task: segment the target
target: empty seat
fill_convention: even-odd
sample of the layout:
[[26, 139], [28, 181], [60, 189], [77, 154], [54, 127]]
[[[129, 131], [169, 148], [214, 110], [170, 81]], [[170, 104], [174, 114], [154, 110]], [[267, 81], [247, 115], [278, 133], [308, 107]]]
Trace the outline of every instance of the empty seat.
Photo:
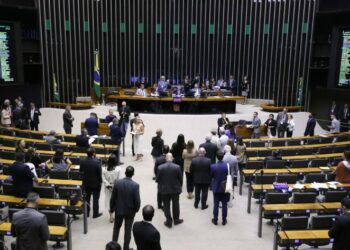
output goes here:
[[334, 139], [334, 137], [321, 137], [320, 140], [321, 143], [333, 143]]
[[31, 136], [32, 140], [33, 139], [43, 140], [43, 134], [37, 133], [32, 133]]
[[83, 178], [83, 173], [82, 173], [78, 171], [70, 171], [70, 179], [75, 180], [82, 180]]
[[333, 153], [333, 147], [321, 147], [320, 149], [319, 147], [318, 153], [321, 154], [329, 154]]
[[313, 203], [317, 200], [316, 199], [317, 194], [313, 192], [306, 192], [302, 193], [296, 192], [297, 193], [293, 193], [293, 202], [296, 203]]
[[301, 141], [299, 140], [289, 140], [288, 142], [287, 140], [287, 145], [290, 146], [297, 146], [301, 145]]
[[[45, 214], [48, 224], [54, 226], [61, 226], [65, 227], [66, 225], [66, 214], [62, 211], [44, 210], [39, 211], [44, 214]], [[56, 249], [61, 247], [63, 246], [59, 243], [62, 241], [66, 241], [67, 239], [67, 237], [63, 238], [60, 236], [50, 235], [50, 241], [56, 241], [56, 246], [55, 244], [54, 249]]]
[[76, 194], [78, 198], [82, 198], [82, 191], [80, 187], [63, 186], [59, 186], [61, 187], [58, 187], [57, 192], [60, 199], [69, 199], [72, 194]]
[[95, 147], [94, 150], [95, 148], [95, 153], [98, 154], [103, 154], [107, 155], [109, 152], [107, 148], [106, 149], [99, 147]]
[[248, 161], [246, 164], [246, 169], [263, 169], [264, 167], [264, 161]]
[[266, 168], [271, 169], [273, 169], [284, 168], [286, 164], [286, 161], [284, 160], [267, 160], [266, 163]]
[[4, 183], [2, 184], [3, 194], [6, 195], [15, 195], [14, 190], [14, 188], [12, 184], [10, 183]]
[[262, 175], [258, 174], [255, 176], [254, 183], [257, 184], [271, 184], [275, 181], [276, 177], [275, 175], [269, 175], [265, 174], [261, 176]]
[[[265, 203], [268, 204], [285, 204], [289, 202], [289, 194], [287, 193], [267, 193], [265, 197]], [[278, 219], [283, 217], [284, 215], [283, 213], [277, 212], [267, 212], [269, 213], [264, 213], [264, 218], [266, 219], [270, 219], [272, 224], [274, 219]]]
[[8, 147], [14, 147], [16, 146], [16, 142], [15, 140], [3, 139], [2, 141], [2, 145]]
[[55, 151], [58, 149], [62, 149], [64, 152], [68, 151], [68, 146], [67, 145], [59, 144], [53, 144], [52, 146], [52, 150]]
[[249, 143], [250, 145], [250, 147], [265, 147], [265, 142], [263, 141], [253, 141]]
[[73, 152], [78, 153], [86, 153], [88, 149], [89, 148], [79, 147], [74, 147], [73, 150]]
[[15, 158], [15, 152], [13, 151], [0, 151], [0, 157], [1, 159], [5, 159], [14, 160]]
[[113, 144], [111, 140], [111, 138], [98, 138], [97, 143], [100, 144], [107, 144], [105, 145], [109, 144]]
[[343, 161], [343, 158], [341, 157], [334, 157], [331, 161], [332, 166], [336, 166], [340, 163], [339, 162]]
[[320, 143], [320, 139], [318, 138], [311, 138], [313, 139], [308, 139], [306, 140], [306, 144], [310, 145], [313, 144], [319, 144]]
[[341, 135], [337, 137], [337, 141], [340, 142], [350, 141], [350, 136], [346, 135]]
[[255, 151], [248, 150], [247, 149], [246, 154], [248, 158], [253, 157], [257, 157], [258, 156], [257, 151], [253, 150]]
[[324, 167], [328, 165], [329, 163], [329, 159], [325, 158], [320, 158], [322, 159], [315, 159], [311, 160], [310, 165], [308, 166], [313, 167]]
[[50, 178], [53, 179], [62, 179], [66, 180], [69, 179], [69, 172], [67, 171], [59, 171], [51, 170], [49, 176], [50, 174]]
[[284, 230], [303, 230], [307, 229], [308, 225], [308, 217], [306, 216], [299, 216], [297, 217], [286, 217], [282, 218], [281, 225], [281, 229]]
[[80, 165], [80, 163], [81, 159], [78, 157], [69, 157], [69, 159], [72, 163], [74, 165]]
[[64, 136], [64, 141], [67, 142], [75, 142], [75, 137], [71, 136]]
[[343, 153], [345, 150], [346, 152], [347, 146], [335, 146], [333, 150], [334, 153]]
[[40, 197], [45, 198], [55, 198], [55, 189], [53, 187], [45, 186], [35, 186], [33, 189], [34, 192], [38, 193]]
[[325, 182], [326, 178], [325, 180], [326, 175], [322, 173], [311, 173], [306, 175], [305, 176], [305, 183], [311, 183], [316, 182], [321, 183]]
[[3, 169], [3, 174], [6, 175], [11, 175], [11, 171], [9, 166], [4, 166]]
[[298, 150], [298, 155], [313, 155], [316, 151], [318, 149], [310, 148], [302, 148]]
[[29, 132], [21, 131], [17, 131], [15, 132], [16, 136], [16, 137], [29, 138], [31, 138], [31, 133]]
[[333, 221], [336, 217], [336, 215], [317, 215], [319, 216], [315, 216], [311, 217], [310, 228], [311, 229], [316, 230], [329, 229], [332, 227], [333, 223]]
[[295, 174], [281, 174], [277, 176], [276, 182], [280, 183], [284, 183], [293, 184], [297, 182], [297, 175]]
[[36, 143], [34, 146], [37, 150], [50, 151], [52, 150], [52, 148], [50, 144], [44, 143]]
[[10, 136], [14, 136], [14, 131], [12, 130], [3, 128], [2, 130], [1, 128], [1, 134], [3, 135]]
[[346, 191], [326, 191], [325, 194], [324, 201], [327, 202], [341, 202], [343, 198], [345, 198], [346, 197], [348, 192]]
[[293, 160], [291, 163], [291, 167], [294, 168], [304, 168], [308, 167], [309, 163], [309, 160]]
[[298, 154], [298, 150], [296, 149], [285, 149], [281, 150], [281, 155], [284, 156], [293, 156]]
[[282, 140], [273, 140], [272, 143], [272, 147], [282, 147], [286, 145], [286, 141]]
[[257, 152], [257, 156], [260, 157], [266, 157], [271, 155], [272, 153], [272, 151], [270, 150], [261, 150]]

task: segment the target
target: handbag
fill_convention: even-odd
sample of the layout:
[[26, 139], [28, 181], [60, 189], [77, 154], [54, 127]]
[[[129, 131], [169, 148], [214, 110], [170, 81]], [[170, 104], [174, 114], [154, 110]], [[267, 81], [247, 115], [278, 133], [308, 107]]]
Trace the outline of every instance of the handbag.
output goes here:
[[232, 193], [233, 189], [233, 185], [232, 178], [230, 170], [230, 167], [228, 163], [227, 162], [228, 174], [226, 178], [227, 179], [221, 182], [220, 191], [223, 193]]

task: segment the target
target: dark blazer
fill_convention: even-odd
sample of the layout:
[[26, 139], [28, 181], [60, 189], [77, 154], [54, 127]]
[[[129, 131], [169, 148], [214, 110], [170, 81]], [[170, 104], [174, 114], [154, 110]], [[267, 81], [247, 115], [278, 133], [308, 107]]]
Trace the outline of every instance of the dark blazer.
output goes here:
[[116, 215], [133, 215], [139, 211], [141, 201], [140, 200], [139, 185], [130, 178], [126, 177], [125, 178], [115, 181], [110, 202], [110, 211], [115, 211]]
[[88, 158], [90, 157], [83, 159], [80, 164], [80, 170], [83, 174], [83, 186], [86, 188], [95, 189], [93, 188], [98, 188], [102, 183], [102, 173], [101, 162], [99, 159], [95, 158]]
[[112, 122], [114, 119], [115, 118], [117, 117], [115, 115], [109, 116], [111, 115], [107, 115], [105, 118], [105, 122], [108, 123]]
[[346, 112], [344, 109], [343, 109], [339, 116], [340, 116], [340, 120], [343, 122], [349, 122], [350, 118], [350, 114], [349, 107]]
[[32, 120], [31, 113], [31, 108], [29, 108], [28, 113], [29, 118], [32, 123], [34, 124], [38, 124], [40, 123], [39, 118], [40, 115], [41, 117], [41, 113], [39, 109], [37, 108], [34, 109], [34, 113], [33, 118]]
[[339, 216], [333, 224], [332, 228], [329, 231], [329, 236], [334, 239], [333, 248], [331, 249], [336, 250], [347, 250], [349, 249], [349, 245], [350, 225], [350, 214], [344, 214], [346, 215]]
[[283, 126], [287, 126], [288, 120], [288, 114], [285, 114], [284, 118], [283, 115], [284, 115], [283, 112], [279, 112], [277, 116], [276, 123], [277, 121], [277, 127], [280, 127], [281, 123], [282, 123]]
[[304, 136], [314, 136], [314, 131], [316, 124], [316, 120], [313, 116], [312, 118], [309, 118], [307, 122], [306, 129], [305, 128]]
[[217, 145], [208, 141], [199, 146], [199, 148], [203, 147], [206, 151], [206, 155], [205, 156], [211, 160], [211, 163], [215, 163], [216, 161], [216, 156], [218, 149]]
[[21, 197], [26, 197], [28, 193], [32, 191], [33, 189], [33, 180], [34, 176], [32, 172], [30, 170], [28, 166], [23, 163], [18, 162], [14, 162], [10, 167], [9, 170], [13, 180], [13, 184], [15, 195]]
[[190, 172], [192, 176], [194, 184], [207, 184], [209, 185], [211, 181], [211, 160], [208, 158], [204, 156], [198, 156], [194, 158], [193, 157], [190, 167]]
[[329, 115], [330, 117], [333, 113], [338, 119], [339, 111], [338, 105], [335, 105], [334, 109], [333, 106], [333, 104], [329, 109]]
[[143, 221], [139, 222], [135, 222], [133, 226], [133, 233], [136, 245], [137, 245], [137, 250], [161, 250], [160, 239], [160, 234], [158, 230], [150, 223]]
[[12, 236], [16, 237], [16, 250], [47, 250], [47, 240], [49, 240], [49, 230], [47, 220], [45, 215], [32, 208], [26, 208], [18, 212], [14, 213], [11, 226], [11, 230]]
[[221, 190], [221, 183], [227, 179], [228, 171], [227, 164], [222, 161], [220, 161], [215, 164], [212, 164], [211, 166], [212, 180], [212, 189], [213, 193], [222, 193]]
[[229, 123], [229, 119], [226, 117], [225, 119], [221, 118], [220, 119], [219, 117], [217, 122], [219, 129], [221, 126], [222, 128], [224, 124], [228, 124]]
[[88, 136], [78, 135], [75, 138], [76, 146], [79, 147], [90, 147], [89, 141], [89, 137]]
[[[130, 110], [131, 109], [127, 106], [123, 107], [122, 105], [118, 110], [120, 117], [120, 122], [124, 121], [125, 122], [129, 122]], [[124, 115], [123, 113], [124, 110]]]
[[182, 169], [183, 167], [184, 161], [182, 157], [183, 149], [184, 151], [185, 147], [179, 146], [176, 142], [174, 143], [173, 143], [170, 151], [173, 155], [174, 159], [174, 163], [178, 164]]
[[276, 136], [277, 121], [273, 119], [272, 120], [268, 119], [265, 123], [265, 124], [270, 130], [272, 136]]
[[85, 128], [87, 129], [88, 133], [90, 136], [97, 135], [97, 130], [99, 126], [97, 119], [92, 117], [90, 117], [85, 120]]
[[156, 136], [152, 138], [152, 140], [151, 144], [153, 148], [152, 149], [151, 155], [154, 157], [158, 157], [162, 155], [163, 151], [162, 153], [164, 142], [164, 141], [161, 137], [157, 136]]
[[162, 155], [158, 157], [157, 156], [154, 167], [154, 173], [156, 177], [157, 175], [160, 164], [161, 165], [163, 164], [166, 163], [166, 159], [165, 155]]
[[73, 127], [73, 118], [71, 114], [71, 112], [65, 111], [63, 115], [63, 120], [64, 124], [63, 126], [64, 128], [68, 128], [68, 129]]
[[158, 170], [156, 179], [158, 183], [158, 192], [162, 194], [180, 194], [182, 191], [183, 176], [179, 165], [169, 162], [167, 162], [161, 165], [160, 165]]
[[123, 134], [119, 126], [117, 125], [112, 124], [109, 128], [110, 132], [111, 139], [112, 143], [116, 145], [120, 145], [122, 140]]

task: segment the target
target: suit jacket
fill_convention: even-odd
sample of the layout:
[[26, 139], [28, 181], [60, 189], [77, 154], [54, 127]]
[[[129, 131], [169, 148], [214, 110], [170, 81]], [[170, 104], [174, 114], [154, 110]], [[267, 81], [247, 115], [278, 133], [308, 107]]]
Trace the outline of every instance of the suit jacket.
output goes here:
[[89, 141], [89, 137], [88, 136], [78, 135], [75, 138], [76, 146], [79, 147], [86, 147], [86, 148], [90, 147]]
[[345, 214], [343, 215], [338, 217], [335, 222], [334, 222], [332, 227], [329, 231], [329, 236], [334, 239], [333, 248], [331, 249], [336, 250], [347, 250], [349, 249], [349, 245], [350, 225], [350, 214]]
[[212, 180], [212, 189], [213, 193], [222, 193], [221, 190], [221, 185], [223, 181], [226, 181], [228, 173], [228, 171], [227, 164], [222, 161], [220, 161], [215, 164], [212, 164], [211, 166]]
[[47, 240], [49, 240], [49, 230], [47, 220], [45, 215], [32, 208], [26, 208], [18, 212], [14, 213], [12, 221], [11, 230], [12, 235], [16, 237], [16, 250], [47, 250]]
[[218, 128], [223, 127], [223, 126], [228, 124], [229, 123], [229, 119], [226, 117], [224, 120], [221, 116], [221, 118], [218, 118], [217, 125], [218, 123]]
[[50, 135], [46, 135], [48, 136], [44, 136], [43, 138], [47, 143], [52, 144], [60, 144], [60, 140], [54, 136]]
[[285, 114], [284, 116], [283, 112], [279, 112], [277, 116], [277, 120], [276, 118], [277, 124], [277, 128], [281, 126], [281, 125], [286, 126], [287, 126], [288, 120], [288, 114]]
[[194, 184], [205, 184], [209, 185], [211, 181], [211, 160], [208, 158], [204, 156], [198, 156], [194, 158], [193, 157], [190, 167], [190, 172], [192, 176]]
[[85, 120], [85, 128], [87, 129], [88, 133], [90, 136], [97, 135], [97, 130], [99, 126], [97, 119], [92, 117], [90, 117]]
[[340, 118], [342, 122], [349, 122], [350, 118], [350, 113], [349, 108], [346, 110], [343, 109], [340, 115]]
[[34, 109], [33, 119], [32, 120], [31, 113], [31, 109], [29, 108], [28, 114], [30, 121], [34, 124], [38, 124], [40, 123], [39, 118], [40, 115], [41, 117], [41, 113], [39, 109], [37, 108]]
[[260, 129], [261, 121], [259, 118], [256, 118], [252, 120], [252, 122], [253, 132], [257, 134], [260, 133]]
[[212, 143], [207, 141], [199, 146], [199, 148], [203, 147], [206, 151], [206, 155], [205, 156], [210, 159], [212, 164], [216, 162], [216, 156], [218, 149], [218, 148], [217, 144]]
[[28, 193], [32, 191], [33, 189], [33, 182], [34, 174], [31, 172], [29, 167], [23, 163], [19, 162], [15, 162], [10, 166], [9, 170], [13, 180], [13, 184], [15, 195], [21, 197], [26, 197]]
[[123, 134], [119, 126], [117, 125], [112, 124], [109, 128], [110, 132], [111, 139], [113, 144], [118, 145], [122, 144], [121, 143], [121, 139], [122, 141]]
[[110, 201], [110, 211], [115, 211], [116, 215], [133, 215], [139, 211], [140, 205], [140, 200], [139, 185], [130, 178], [126, 177], [115, 181], [114, 184], [112, 194]]
[[80, 164], [80, 170], [83, 174], [83, 186], [86, 188], [92, 188], [90, 189], [98, 188], [102, 183], [102, 173], [101, 162], [100, 160], [96, 158], [89, 157], [84, 159], [83, 159]]
[[148, 222], [142, 221], [140, 222], [135, 222], [133, 226], [133, 233], [136, 245], [137, 245], [137, 250], [161, 250], [160, 239], [160, 234], [158, 230], [150, 223]]
[[65, 111], [63, 115], [63, 121], [64, 123], [63, 127], [66, 128], [72, 128], [73, 126], [73, 122], [71, 112]]
[[329, 110], [329, 115], [330, 117], [333, 113], [337, 118], [339, 114], [338, 115], [339, 111], [339, 109], [337, 105], [334, 106], [332, 105]]
[[115, 115], [109, 116], [111, 115], [107, 115], [105, 118], [105, 122], [108, 123], [112, 122], [114, 119], [115, 118], [117, 117]]
[[265, 123], [265, 124], [268, 128], [270, 131], [272, 136], [276, 136], [276, 132], [277, 124], [276, 120], [272, 119], [273, 120], [268, 119]]
[[161, 165], [160, 165], [158, 170], [156, 179], [158, 183], [158, 192], [162, 194], [180, 194], [182, 191], [183, 176], [179, 165], [169, 162], [167, 162]]
[[316, 124], [316, 119], [312, 117], [313, 118], [309, 118], [307, 122], [306, 128], [304, 134], [304, 136], [314, 136], [314, 131]]
[[152, 140], [151, 144], [153, 148], [152, 149], [151, 155], [154, 157], [158, 157], [162, 155], [163, 154], [162, 149], [163, 151], [164, 141], [161, 137], [156, 136], [152, 138]]
[[162, 155], [158, 157], [157, 156], [154, 167], [154, 173], [156, 177], [157, 175], [160, 164], [161, 165], [163, 164], [166, 163], [166, 159], [165, 155]]
[[339, 120], [335, 119], [333, 119], [331, 123], [330, 133], [331, 131], [331, 133], [335, 133], [340, 132], [340, 124]]
[[118, 111], [120, 116], [120, 122], [129, 122], [130, 110], [131, 109], [127, 106], [123, 107], [124, 106], [121, 106]]

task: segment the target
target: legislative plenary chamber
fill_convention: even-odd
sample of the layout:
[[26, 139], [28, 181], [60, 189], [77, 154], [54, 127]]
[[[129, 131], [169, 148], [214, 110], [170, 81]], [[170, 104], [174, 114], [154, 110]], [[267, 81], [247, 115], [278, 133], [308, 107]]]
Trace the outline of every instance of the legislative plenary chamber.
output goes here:
[[220, 249], [261, 250], [317, 249], [324, 250], [350, 250], [350, 0], [0, 0], [0, 250], [42, 250], [57, 249], [80, 250], [104, 249], [109, 250], [207, 250]]

